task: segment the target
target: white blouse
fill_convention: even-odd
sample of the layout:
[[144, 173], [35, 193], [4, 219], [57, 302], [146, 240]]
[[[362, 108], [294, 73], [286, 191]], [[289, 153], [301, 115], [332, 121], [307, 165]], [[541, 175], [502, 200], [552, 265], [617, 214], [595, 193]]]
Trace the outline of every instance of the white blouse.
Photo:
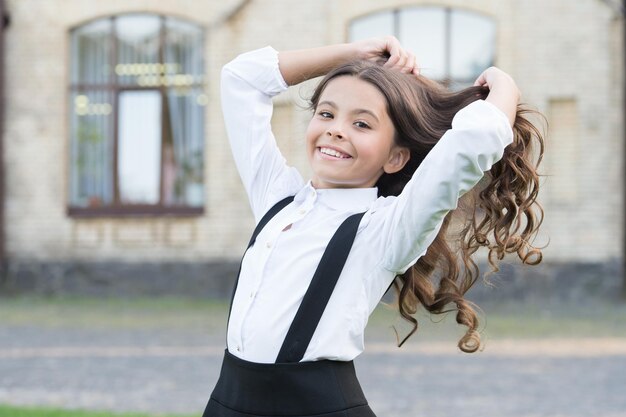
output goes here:
[[476, 184], [490, 167], [501, 158], [505, 147], [512, 142], [513, 134], [507, 116], [492, 104], [482, 100], [473, 102], [455, 115], [452, 126], [429, 153], [398, 197], [377, 197], [377, 188], [316, 189], [293, 167], [288, 166], [277, 146], [270, 125], [273, 96], [288, 88], [279, 70], [277, 52], [270, 46], [240, 55], [222, 68], [221, 97], [226, 127], [236, 165], [245, 187], [256, 222], [278, 201], [293, 194], [296, 198], [266, 225], [244, 257], [227, 332], [228, 351], [246, 361], [273, 363], [329, 240], [341, 223], [350, 215], [365, 211], [349, 256], [332, 295], [302, 360], [352, 360], [364, 350], [364, 331], [369, 317], [396, 275], [403, 273], [421, 257], [435, 237], [447, 212], [456, 207], [458, 198]]

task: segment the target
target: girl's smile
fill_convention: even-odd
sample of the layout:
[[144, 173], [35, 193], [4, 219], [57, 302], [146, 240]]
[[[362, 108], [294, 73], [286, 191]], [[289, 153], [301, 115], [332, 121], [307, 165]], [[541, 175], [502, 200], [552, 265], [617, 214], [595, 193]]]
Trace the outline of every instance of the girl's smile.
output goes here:
[[315, 188], [350, 188], [373, 187], [384, 172], [396, 172], [403, 167], [409, 156], [408, 150], [396, 146], [394, 142], [395, 129], [386, 109], [386, 99], [378, 89], [368, 82], [352, 76], [339, 76], [329, 82], [322, 93], [306, 133], [308, 158], [313, 172], [311, 182]]
[[335, 160], [340, 159], [348, 159], [352, 157], [341, 150], [330, 146], [324, 146], [322, 147], [318, 147], [317, 150], [321, 155], [323, 159]]

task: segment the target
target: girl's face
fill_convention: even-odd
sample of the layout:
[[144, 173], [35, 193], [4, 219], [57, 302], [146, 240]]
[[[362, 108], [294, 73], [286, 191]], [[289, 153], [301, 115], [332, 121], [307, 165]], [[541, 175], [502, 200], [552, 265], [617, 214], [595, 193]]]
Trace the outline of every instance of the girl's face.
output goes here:
[[386, 99], [378, 89], [369, 83], [353, 76], [340, 76], [329, 81], [321, 95], [313, 117], [310, 122], [306, 132], [307, 154], [313, 172], [312, 185], [316, 188], [350, 188], [373, 187], [383, 172], [392, 173], [399, 171], [409, 159], [409, 150], [394, 144], [394, 127], [386, 109]]

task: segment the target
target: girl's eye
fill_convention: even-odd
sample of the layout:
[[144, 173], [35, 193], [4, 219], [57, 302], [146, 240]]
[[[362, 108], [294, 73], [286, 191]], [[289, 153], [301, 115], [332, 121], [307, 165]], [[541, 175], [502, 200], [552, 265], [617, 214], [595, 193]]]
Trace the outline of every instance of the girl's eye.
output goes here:
[[361, 121], [357, 121], [356, 123], [355, 121], [355, 125], [360, 128], [369, 128], [369, 125], [366, 123]]
[[318, 113], [321, 117], [326, 118], [331, 118], [332, 116], [333, 115], [329, 112], [325, 111], [322, 111]]

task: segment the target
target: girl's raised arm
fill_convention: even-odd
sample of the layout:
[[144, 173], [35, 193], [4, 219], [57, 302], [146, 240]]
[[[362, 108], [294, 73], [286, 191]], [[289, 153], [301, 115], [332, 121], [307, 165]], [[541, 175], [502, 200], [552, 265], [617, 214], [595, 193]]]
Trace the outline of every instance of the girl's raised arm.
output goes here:
[[446, 214], [457, 207], [459, 198], [477, 184], [483, 176], [503, 155], [505, 147], [512, 143], [514, 136], [512, 128], [520, 95], [516, 84], [507, 74], [493, 66], [477, 80], [477, 85], [489, 84], [490, 92], [486, 100], [477, 100], [456, 113], [448, 130], [426, 156], [398, 196], [372, 216], [374, 220], [370, 233], [381, 237], [382, 266], [401, 275], [424, 254], [439, 232]]
[[377, 61], [386, 60], [384, 66], [408, 73], [418, 73], [418, 69], [415, 56], [403, 48], [395, 37], [390, 36], [375, 38], [349, 43], [332, 45], [314, 48], [279, 52], [279, 67], [284, 79], [288, 85], [294, 85], [312, 78], [324, 75], [335, 67], [353, 60], [362, 59]]
[[223, 67], [221, 74], [221, 101], [224, 120], [233, 157], [249, 200], [256, 222], [276, 202], [289, 195], [294, 195], [303, 184], [303, 180], [296, 169], [288, 166], [276, 143], [270, 124], [273, 110], [272, 97], [287, 89], [287, 85], [282, 78], [278, 68], [277, 51], [270, 46], [241, 54]]

